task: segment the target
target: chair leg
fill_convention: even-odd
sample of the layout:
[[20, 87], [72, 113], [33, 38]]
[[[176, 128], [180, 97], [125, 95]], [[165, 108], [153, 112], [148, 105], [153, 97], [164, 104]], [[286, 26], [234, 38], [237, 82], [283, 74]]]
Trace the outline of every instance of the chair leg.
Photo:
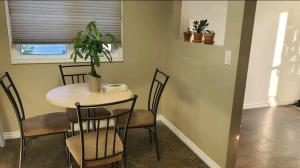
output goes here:
[[127, 168], [127, 159], [125, 155], [123, 158], [123, 168]]
[[66, 141], [68, 137], [68, 132], [65, 132], [64, 135], [64, 143], [66, 155], [67, 160], [69, 160], [68, 152], [69, 154], [68, 149], [68, 148], [66, 144]]
[[26, 154], [25, 149], [26, 151], [26, 144], [24, 143], [26, 143], [25, 139], [22, 138], [23, 145], [23, 149], [22, 154], [24, 158]]
[[74, 123], [73, 122], [71, 123], [72, 127], [71, 125], [72, 132], [72, 136], [76, 135], [75, 134], [74, 127]]
[[[93, 131], [96, 131], [96, 120], [94, 120], [93, 123]], [[94, 118], [96, 114], [94, 113], [96, 113], [95, 110], [96, 109], [93, 109], [92, 114], [92, 115]]]
[[22, 164], [24, 153], [24, 140], [22, 137], [20, 140], [20, 151], [19, 164], [19, 168], [22, 168]]
[[67, 149], [66, 142], [66, 138], [67, 140], [68, 136], [67, 132], [64, 132], [63, 138], [63, 142], [65, 147], [65, 149]]
[[72, 160], [72, 156], [70, 151], [69, 150], [68, 148], [68, 164], [69, 168], [73, 168]]
[[111, 168], [117, 168], [118, 166], [118, 162], [113, 162], [115, 163], [111, 163]]
[[70, 151], [68, 151], [68, 162], [69, 168], [72, 168], [72, 157]]
[[157, 160], [160, 161], [159, 147], [158, 144], [157, 133], [156, 126], [154, 126], [154, 137], [156, 145], [156, 146]]
[[152, 134], [151, 130], [152, 132], [151, 128], [152, 127], [148, 128], [149, 132], [149, 136], [150, 144], [152, 144]]

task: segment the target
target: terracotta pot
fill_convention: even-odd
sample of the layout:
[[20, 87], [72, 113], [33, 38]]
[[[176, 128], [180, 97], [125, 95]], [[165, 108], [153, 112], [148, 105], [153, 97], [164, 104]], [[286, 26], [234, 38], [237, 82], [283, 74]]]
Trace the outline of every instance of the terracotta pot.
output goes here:
[[215, 33], [204, 33], [204, 43], [207, 44], [214, 44], [214, 41]]
[[196, 33], [195, 31], [194, 35], [194, 39], [193, 42], [196, 43], [201, 43], [202, 42], [202, 38], [203, 34], [201, 33]]
[[89, 78], [89, 90], [92, 92], [100, 92], [101, 86], [101, 77], [96, 77], [89, 75], [88, 74]]
[[191, 32], [184, 32], [184, 41], [190, 41], [192, 34]]

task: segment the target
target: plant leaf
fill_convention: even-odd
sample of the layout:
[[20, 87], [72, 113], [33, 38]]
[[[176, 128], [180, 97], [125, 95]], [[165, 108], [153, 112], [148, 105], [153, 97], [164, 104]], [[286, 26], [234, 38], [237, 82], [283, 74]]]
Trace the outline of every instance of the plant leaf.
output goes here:
[[109, 51], [108, 50], [104, 50], [103, 53], [111, 64], [112, 61], [112, 57]]
[[107, 50], [109, 44], [114, 44], [118, 42], [119, 42], [113, 35], [109, 33], [104, 35], [97, 29], [97, 23], [94, 21], [92, 21], [87, 24], [85, 31], [79, 31], [72, 41], [74, 51], [71, 55], [71, 57], [74, 61], [75, 62], [77, 61], [78, 57], [86, 60], [90, 59], [91, 63], [91, 66], [95, 66], [100, 67], [101, 60], [100, 57], [104, 57], [104, 56], [110, 61], [108, 62], [112, 62], [112, 58], [111, 54], [109, 50]]

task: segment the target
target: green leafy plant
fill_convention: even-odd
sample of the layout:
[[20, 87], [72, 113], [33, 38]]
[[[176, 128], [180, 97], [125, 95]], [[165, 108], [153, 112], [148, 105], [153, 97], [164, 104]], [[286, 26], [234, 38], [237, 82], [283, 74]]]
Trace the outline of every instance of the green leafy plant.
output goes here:
[[188, 27], [185, 32], [191, 32], [190, 28]]
[[91, 71], [90, 75], [96, 77], [101, 77], [97, 73], [95, 69], [95, 66], [100, 67], [100, 57], [104, 57], [104, 56], [109, 60], [107, 61], [112, 62], [112, 57], [110, 52], [108, 49], [108, 45], [111, 44], [116, 44], [117, 42], [116, 38], [111, 34], [105, 34], [105, 35], [99, 32], [97, 28], [97, 23], [94, 21], [90, 21], [92, 22], [89, 22], [85, 30], [86, 31], [80, 31], [75, 37], [72, 41], [73, 47], [74, 47], [74, 51], [71, 55], [71, 57], [74, 61], [76, 63], [78, 58], [84, 59], [85, 60], [90, 59], [91, 67]]
[[203, 31], [209, 24], [207, 20], [195, 20], [193, 23], [193, 27], [195, 27], [192, 29], [198, 33], [204, 32]]
[[211, 33], [209, 34], [216, 33], [212, 30], [205, 30], [204, 33]]

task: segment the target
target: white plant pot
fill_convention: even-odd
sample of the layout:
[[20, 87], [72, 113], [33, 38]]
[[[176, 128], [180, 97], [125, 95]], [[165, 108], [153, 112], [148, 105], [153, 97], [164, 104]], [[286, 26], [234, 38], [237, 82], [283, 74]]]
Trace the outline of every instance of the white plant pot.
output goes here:
[[89, 90], [92, 92], [100, 92], [101, 88], [101, 77], [96, 77], [89, 75]]

